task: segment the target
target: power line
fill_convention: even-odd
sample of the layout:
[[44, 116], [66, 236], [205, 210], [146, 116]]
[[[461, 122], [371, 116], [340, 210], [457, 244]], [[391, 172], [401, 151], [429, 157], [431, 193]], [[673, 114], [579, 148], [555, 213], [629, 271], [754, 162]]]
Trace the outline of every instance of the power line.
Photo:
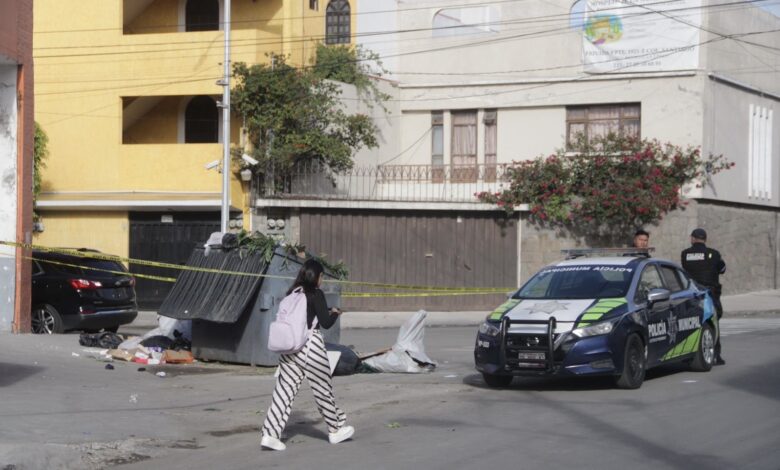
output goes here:
[[[435, 27], [389, 30], [375, 32], [359, 33], [352, 36], [357, 38], [388, 35], [412, 33], [496, 25], [515, 25], [534, 24], [545, 21], [560, 21], [565, 19], [567, 23], [572, 14], [547, 15], [527, 18], [518, 18], [507, 20]], [[37, 55], [33, 59], [106, 56], [107, 55], [141, 54], [190, 51], [204, 49], [199, 45], [198, 47], [176, 48], [171, 48], [152, 50], [143, 50], [81, 53], [65, 54]], [[246, 46], [279, 45], [319, 41], [325, 39], [326, 35], [312, 35], [287, 40], [279, 39], [256, 41], [245, 44], [236, 44], [237, 47]], [[720, 4], [696, 7], [688, 7], [670, 10], [674, 12], [697, 11], [734, 6], [742, 7], [759, 3], [766, 2], [771, 0], [747, 0]], [[37, 47], [35, 50], [58, 49], [117, 47], [162, 46], [171, 45], [171, 42], [165, 43], [96, 45], [92, 46], [67, 46]], [[175, 42], [172, 44], [197, 44], [201, 43], [214, 44], [213, 39], [203, 41], [185, 41]], [[649, 8], [648, 11], [631, 14], [625, 17], [654, 15], [655, 11]], [[657, 5], [669, 3], [673, 0], [661, 0], [648, 5]], [[634, 8], [634, 5], [614, 8], [616, 10]], [[230, 42], [237, 41], [253, 41], [250, 39], [237, 39]], [[506, 0], [510, 1], [526, 1], [524, 0]], [[562, 30], [570, 30], [568, 26]], [[579, 15], [585, 16], [585, 12]]]

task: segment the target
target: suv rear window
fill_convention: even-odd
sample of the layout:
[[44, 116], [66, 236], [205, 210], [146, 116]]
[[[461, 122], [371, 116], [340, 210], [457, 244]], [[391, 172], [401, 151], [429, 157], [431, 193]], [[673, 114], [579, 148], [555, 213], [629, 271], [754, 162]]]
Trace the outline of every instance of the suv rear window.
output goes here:
[[126, 268], [121, 264], [117, 262], [87, 258], [74, 258], [64, 257], [61, 259], [52, 260], [42, 259], [38, 261], [43, 265], [69, 275], [79, 276], [120, 275], [112, 272], [127, 272]]

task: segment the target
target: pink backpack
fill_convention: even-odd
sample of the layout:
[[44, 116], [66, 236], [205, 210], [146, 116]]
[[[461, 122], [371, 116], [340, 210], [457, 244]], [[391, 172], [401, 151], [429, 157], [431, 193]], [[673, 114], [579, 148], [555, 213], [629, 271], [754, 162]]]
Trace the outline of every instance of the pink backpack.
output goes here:
[[298, 287], [281, 301], [278, 310], [276, 320], [270, 324], [268, 343], [268, 350], [286, 354], [298, 352], [303, 348], [310, 335], [310, 331], [307, 327], [307, 300], [302, 288]]

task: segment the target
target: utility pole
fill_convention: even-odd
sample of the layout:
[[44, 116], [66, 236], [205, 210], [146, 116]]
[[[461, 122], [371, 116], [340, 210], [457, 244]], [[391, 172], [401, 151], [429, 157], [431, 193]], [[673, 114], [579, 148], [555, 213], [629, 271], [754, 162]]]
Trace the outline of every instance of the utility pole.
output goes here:
[[231, 20], [231, 0], [223, 0], [224, 8], [224, 12], [223, 16], [224, 22], [224, 72], [222, 81], [223, 91], [222, 107], [223, 121], [223, 147], [222, 180], [221, 221], [221, 232], [226, 233], [228, 229], [230, 197], [230, 87], [230, 42]]

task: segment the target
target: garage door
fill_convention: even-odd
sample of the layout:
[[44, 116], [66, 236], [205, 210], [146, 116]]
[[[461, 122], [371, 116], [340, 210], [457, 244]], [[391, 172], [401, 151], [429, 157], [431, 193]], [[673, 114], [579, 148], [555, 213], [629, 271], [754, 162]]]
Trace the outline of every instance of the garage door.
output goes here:
[[[130, 258], [156, 261], [184, 265], [188, 259], [194, 247], [205, 243], [211, 233], [220, 231], [220, 213], [169, 213], [130, 213]], [[138, 278], [136, 285], [139, 308], [155, 310], [161, 305], [173, 283]], [[135, 273], [169, 277], [178, 277], [179, 270], [131, 264], [130, 270]]]
[[[349, 269], [351, 280], [396, 284], [457, 287], [512, 287], [517, 285], [517, 235], [516, 220], [495, 212], [473, 212], [343, 211], [306, 209], [301, 212], [301, 241], [311, 251], [325, 255], [328, 260], [335, 261], [343, 260]], [[385, 311], [425, 309], [430, 310], [487, 310], [505, 301], [506, 294], [427, 297], [354, 298], [343, 300], [344, 309]], [[382, 289], [349, 286], [349, 290], [366, 291], [378, 291]]]

